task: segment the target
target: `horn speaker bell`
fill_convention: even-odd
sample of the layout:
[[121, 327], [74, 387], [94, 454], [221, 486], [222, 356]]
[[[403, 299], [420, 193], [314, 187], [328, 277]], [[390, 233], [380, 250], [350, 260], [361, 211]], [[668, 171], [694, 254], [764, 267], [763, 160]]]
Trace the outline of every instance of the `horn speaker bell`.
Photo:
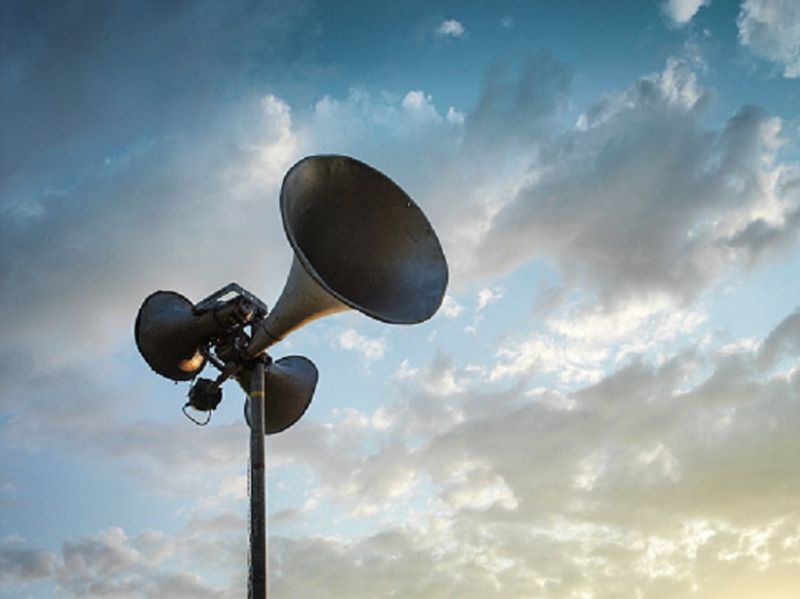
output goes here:
[[254, 333], [248, 349], [251, 355], [258, 354], [307, 322], [325, 315], [353, 308], [380, 321], [395, 324], [414, 324], [429, 319], [441, 305], [448, 279], [447, 264], [439, 241], [424, 213], [400, 187], [380, 171], [350, 157], [334, 155], [309, 156], [295, 164], [285, 176], [280, 193], [280, 208], [285, 232], [295, 254], [285, 288], [272, 310]]
[[[286, 356], [267, 366], [265, 370], [265, 397], [264, 412], [265, 424], [264, 428], [265, 434], [274, 434], [289, 428], [303, 416], [311, 402], [318, 378], [318, 371], [314, 364], [303, 356]], [[249, 396], [249, 378], [245, 376], [237, 380]], [[244, 411], [245, 421], [250, 425], [249, 397], [245, 402]]]
[[137, 347], [147, 363], [158, 374], [175, 381], [186, 381], [195, 378], [203, 368], [206, 361], [200, 352], [201, 346], [206, 343], [217, 327], [211, 320], [195, 317], [193, 303], [182, 295], [171, 291], [157, 291], [145, 299], [137, 315], [134, 332]]

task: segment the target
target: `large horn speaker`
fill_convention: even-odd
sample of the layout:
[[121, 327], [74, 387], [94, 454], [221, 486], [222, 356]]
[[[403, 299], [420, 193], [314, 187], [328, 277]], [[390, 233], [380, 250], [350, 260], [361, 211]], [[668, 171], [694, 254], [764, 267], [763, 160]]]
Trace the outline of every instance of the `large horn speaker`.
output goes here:
[[[301, 418], [310, 405], [318, 378], [318, 372], [314, 364], [303, 356], [287, 356], [268, 365], [265, 370], [265, 383], [264, 430], [265, 434], [275, 434], [289, 428]], [[250, 405], [249, 398], [245, 400], [244, 412], [246, 423], [250, 426]], [[239, 379], [242, 386], [246, 393], [250, 395], [249, 380], [246, 376]]]
[[401, 188], [381, 172], [357, 160], [345, 156], [325, 155], [307, 157], [293, 166], [285, 176], [280, 195], [280, 208], [285, 232], [295, 254], [286, 286], [271, 312], [254, 332], [248, 350], [251, 355], [256, 355], [304, 324], [322, 316], [353, 308], [380, 321], [396, 324], [413, 324], [429, 319], [441, 305], [448, 278], [447, 264], [440, 244], [429, 222], [421, 210]]
[[154, 371], [163, 376], [176, 381], [192, 380], [204, 367], [205, 359], [200, 352], [201, 346], [207, 342], [219, 327], [210, 317], [200, 318], [195, 315], [193, 303], [182, 295], [171, 291], [157, 291], [146, 298], [137, 315], [134, 332], [137, 347], [147, 363]]
[[[192, 380], [203, 369], [206, 359], [202, 352], [203, 348], [236, 328], [252, 320], [257, 309], [252, 296], [238, 296], [228, 301], [216, 302], [216, 294], [196, 305], [179, 293], [168, 291], [157, 291], [146, 298], [139, 310], [135, 325], [135, 338], [138, 349], [152, 369], [161, 375], [176, 381]], [[218, 293], [228, 290], [236, 284], [231, 284]]]

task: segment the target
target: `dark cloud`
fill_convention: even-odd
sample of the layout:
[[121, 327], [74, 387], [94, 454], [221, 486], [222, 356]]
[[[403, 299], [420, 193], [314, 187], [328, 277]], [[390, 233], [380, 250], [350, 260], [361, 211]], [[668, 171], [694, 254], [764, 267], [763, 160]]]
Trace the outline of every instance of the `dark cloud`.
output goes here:
[[[120, 328], [129, 331], [141, 300], [155, 289], [176, 289], [196, 301], [233, 279], [261, 293], [269, 269], [274, 275], [272, 286], [276, 291], [290, 258], [277, 222], [277, 192], [283, 168], [296, 159], [297, 149], [292, 145], [288, 107], [274, 99], [242, 106], [238, 118], [246, 120], [251, 132], [244, 134], [241, 121], [224, 114], [228, 131], [213, 130], [220, 122], [211, 123], [199, 134], [135, 152], [41, 205], [30, 215], [5, 211], [0, 222], [0, 275], [5, 292], [0, 303], [0, 323], [4, 332], [3, 344], [47, 356], [66, 356], [102, 350], [120, 339]], [[32, 338], [48, 338], [46, 345], [31, 344]]]
[[[198, 524], [195, 520], [175, 537], [149, 530], [131, 539], [122, 528], [112, 528], [91, 536], [65, 540], [58, 554], [36, 549], [0, 549], [0, 591], [25, 591], [29, 584], [46, 580], [53, 582], [61, 593], [70, 597], [125, 597], [160, 598], [164, 597], [187, 598], [219, 598], [244, 596], [246, 579], [241, 557], [246, 554], [245, 525], [237, 518], [234, 527], [215, 527], [215, 535], [197, 535]], [[203, 576], [215, 575], [221, 570], [238, 578], [229, 580], [227, 586], [210, 584]]]
[[46, 550], [22, 549], [10, 547], [0, 547], [0, 584], [10, 584], [23, 583], [50, 578], [55, 572], [57, 561], [56, 555]]
[[769, 367], [782, 358], [795, 358], [800, 352], [800, 308], [793, 313], [782, 320], [768, 336], [764, 341], [759, 354], [759, 361], [762, 366]]
[[[489, 273], [513, 267], [541, 254], [557, 261], [566, 279], [573, 284], [588, 284], [607, 302], [663, 293], [685, 301], [694, 298], [732, 264], [748, 264], [752, 255], [795, 237], [796, 177], [789, 170], [778, 184], [772, 182], [780, 167], [773, 164], [780, 124], [756, 107], [743, 107], [719, 132], [706, 128], [701, 117], [709, 95], [686, 64], [671, 60], [662, 73], [644, 78], [618, 96], [608, 98], [584, 113], [576, 131], [565, 133], [542, 153], [542, 162], [532, 164], [533, 179], [497, 213], [479, 247], [478, 272]], [[753, 213], [767, 208], [777, 195], [784, 224], [766, 226]], [[737, 253], [732, 246], [747, 246], [750, 251]]]
[[527, 58], [517, 71], [502, 63], [495, 64], [488, 72], [482, 87], [481, 94], [474, 109], [468, 115], [465, 122], [466, 143], [477, 145], [475, 151], [513, 140], [530, 143], [547, 132], [553, 124], [549, 121], [566, 105], [571, 84], [571, 72], [568, 66], [558, 61], [548, 53], [541, 52]]
[[[296, 157], [289, 107], [267, 93], [276, 61], [287, 65], [286, 44], [299, 30], [305, 3], [237, 2], [162, 3], [145, 0], [132, 3], [65, 2], [8, 2], [3, 4], [1, 74], [4, 92], [0, 101], [0, 282], [4, 290], [0, 307], [3, 347], [13, 353], [32, 351], [40, 362], [50, 359], [60, 362], [113, 346], [129, 328], [140, 301], [155, 288], [175, 288], [197, 300], [234, 278], [251, 287], [265, 284], [267, 268], [281, 274], [288, 259], [277, 219], [277, 188], [284, 170]], [[42, 344], [28, 344], [32, 338], [48, 339]]]
[[[726, 242], [730, 247], [743, 252], [747, 266], [754, 267], [760, 264], [765, 259], [778, 253], [788, 251], [796, 245], [800, 228], [800, 208], [792, 208], [785, 212], [780, 222], [771, 222], [759, 217], [751, 221], [741, 230], [732, 235]], [[800, 196], [798, 192], [800, 179], [794, 178], [789, 185], [789, 189], [779, 195], [790, 200], [792, 206], [800, 206]]]
[[33, 191], [28, 188], [33, 181], [40, 189], [68, 184], [86, 169], [132, 145], [159, 137], [170, 131], [192, 131], [203, 117], [243, 92], [244, 85], [261, 81], [277, 57], [284, 58], [284, 45], [296, 20], [304, 11], [304, 3], [253, 2], [184, 2], [168, 3], [143, 0], [131, 3], [63, 2], [4, 2], [2, 14], [2, 68], [0, 76], [4, 90], [0, 104], [0, 178], [5, 204]]
[[71, 540], [65, 541], [62, 547], [62, 556], [64, 570], [70, 578], [81, 579], [95, 579], [108, 576], [124, 569], [128, 569], [140, 559], [140, 554], [126, 543], [127, 538], [121, 529], [111, 529], [105, 534], [96, 538]]
[[[14, 373], [3, 389], [3, 411], [7, 415], [0, 430], [0, 438], [7, 446], [30, 452], [46, 450], [66, 453], [91, 464], [101, 460], [115, 462], [123, 473], [142, 482], [146, 487], [167, 494], [184, 494], [194, 498], [198, 493], [213, 496], [224, 479], [238, 474], [247, 462], [247, 428], [241, 416], [241, 400], [232, 398], [231, 413], [235, 415], [233, 422], [221, 423], [199, 430], [179, 414], [186, 390], [167, 384], [174, 399], [173, 416], [167, 421], [159, 421], [155, 415], [160, 411], [154, 404], [158, 382], [139, 374], [127, 373], [115, 359], [105, 360], [96, 359], [92, 368], [83, 364], [67, 367], [23, 368]], [[228, 394], [236, 397], [237, 391], [229, 387]], [[110, 371], [116, 377], [105, 378]]]

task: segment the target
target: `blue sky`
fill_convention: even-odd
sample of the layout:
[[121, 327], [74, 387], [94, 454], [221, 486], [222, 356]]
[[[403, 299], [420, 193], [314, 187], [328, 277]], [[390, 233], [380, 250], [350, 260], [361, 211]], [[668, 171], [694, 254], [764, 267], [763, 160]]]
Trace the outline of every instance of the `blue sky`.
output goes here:
[[273, 304], [283, 285], [292, 256], [280, 225], [277, 198], [284, 172], [304, 155], [346, 153], [378, 167], [401, 185], [427, 213], [449, 258], [450, 286], [440, 313], [421, 326], [391, 327], [352, 312], [316, 321], [274, 348], [273, 357], [300, 353], [315, 361], [321, 376], [311, 409], [295, 427], [268, 439], [271, 597], [796, 597], [800, 589], [797, 441], [800, 268], [800, 7], [790, 0], [607, 2], [359, 2], [4, 2], [0, 8], [0, 382], [0, 594], [5, 597], [243, 597], [247, 557], [246, 435], [240, 390], [229, 384], [209, 426], [197, 429], [179, 413], [188, 388], [155, 376], [136, 352], [131, 328], [140, 302], [156, 289], [173, 289], [196, 301], [234, 280]]

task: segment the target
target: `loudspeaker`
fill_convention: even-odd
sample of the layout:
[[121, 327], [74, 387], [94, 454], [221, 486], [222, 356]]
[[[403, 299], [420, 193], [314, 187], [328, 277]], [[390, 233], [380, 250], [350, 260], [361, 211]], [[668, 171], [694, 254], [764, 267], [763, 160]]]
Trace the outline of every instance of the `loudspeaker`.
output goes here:
[[424, 213], [403, 190], [383, 173], [353, 158], [335, 155], [310, 156], [296, 163], [285, 176], [280, 193], [280, 208], [285, 232], [295, 254], [284, 290], [267, 318], [255, 330], [247, 351], [255, 356], [307, 322], [323, 316], [352, 308], [380, 321], [395, 324], [414, 324], [429, 319], [441, 305], [448, 279], [447, 265], [440, 243]]
[[[251, 321], [256, 315], [265, 313], [266, 309], [260, 301], [237, 285], [232, 283], [195, 306], [184, 296], [172, 291], [157, 291], [146, 298], [137, 315], [134, 332], [137, 348], [154, 371], [175, 381], [192, 380], [204, 367], [206, 360], [201, 351], [206, 345], [219, 340], [226, 335]], [[228, 301], [220, 301], [220, 295], [234, 288], [241, 292]]]
[[[265, 434], [275, 434], [288, 428], [298, 421], [306, 411], [311, 402], [318, 378], [318, 370], [311, 361], [301, 356], [287, 356], [268, 365], [265, 369], [265, 397], [264, 402]], [[249, 404], [249, 380], [246, 376], [238, 379], [248, 396], [244, 408], [245, 421], [250, 425]]]
[[[424, 213], [398, 185], [379, 171], [355, 159], [337, 155], [310, 156], [296, 163], [285, 175], [280, 194], [280, 208], [284, 229], [294, 255], [286, 285], [270, 313], [260, 300], [236, 284], [230, 284], [196, 305], [180, 294], [161, 290], [146, 298], [137, 315], [134, 334], [139, 351], [154, 371], [176, 382], [195, 378], [205, 366], [207, 354], [222, 372], [220, 381], [233, 374], [249, 396], [249, 379], [244, 375], [248, 361], [305, 323], [328, 314], [354, 309], [380, 321], [395, 324], [414, 324], [429, 319], [441, 305], [448, 280], [448, 269], [441, 245]], [[267, 365], [265, 383], [265, 422], [268, 435], [287, 429], [303, 415], [311, 401], [318, 375], [316, 367], [304, 357], [290, 356]], [[218, 382], [198, 382], [189, 403], [213, 409], [219, 401]], [[252, 325], [250, 337], [243, 332], [246, 325]], [[213, 346], [213, 355], [204, 352]], [[233, 299], [223, 299], [232, 293]]]
[[135, 338], [137, 347], [147, 363], [158, 374], [175, 381], [184, 381], [194, 379], [203, 368], [206, 361], [199, 350], [211, 338], [218, 328], [213, 319], [195, 316], [193, 303], [182, 295], [171, 291], [157, 291], [146, 298], [137, 315], [135, 326]]

